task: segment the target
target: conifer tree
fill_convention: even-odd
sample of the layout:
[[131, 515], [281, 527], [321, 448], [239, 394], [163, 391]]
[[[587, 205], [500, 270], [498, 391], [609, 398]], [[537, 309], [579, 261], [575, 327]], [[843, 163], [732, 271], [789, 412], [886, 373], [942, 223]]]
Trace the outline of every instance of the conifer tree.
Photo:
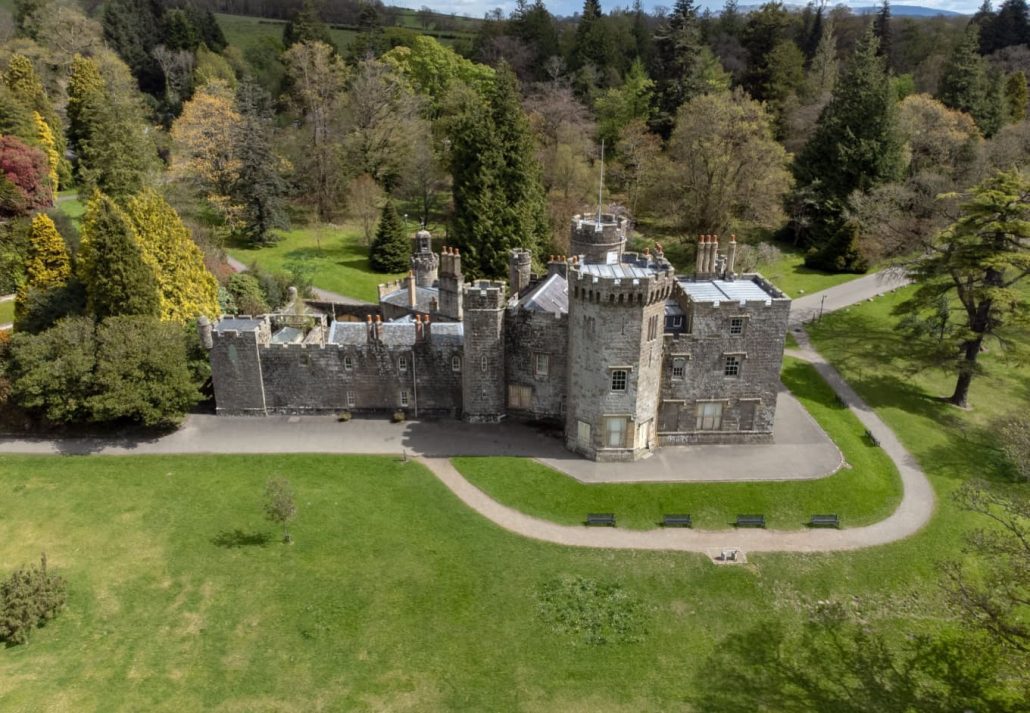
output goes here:
[[173, 321], [183, 324], [201, 315], [215, 317], [219, 314], [217, 281], [204, 264], [203, 254], [171, 205], [152, 189], [148, 189], [128, 200], [126, 211], [136, 231], [143, 255], [155, 271], [160, 292], [160, 318], [165, 321]]
[[0, 136], [8, 136], [15, 137], [32, 144], [36, 144], [38, 140], [32, 110], [21, 103], [10, 89], [4, 84], [0, 83]]
[[1025, 119], [1027, 115], [1028, 89], [1026, 75], [1020, 70], [1010, 75], [1006, 81], [1005, 90], [1006, 117], [1008, 122], [1015, 123]]
[[584, 0], [583, 10], [576, 28], [572, 53], [571, 68], [577, 70], [591, 65], [600, 71], [610, 68], [619, 68], [621, 64], [619, 52], [604, 16], [599, 0]]
[[164, 90], [163, 74], [152, 53], [155, 47], [161, 43], [161, 25], [162, 9], [157, 0], [108, 0], [104, 6], [102, 23], [105, 39], [129, 67], [144, 92], [157, 96]]
[[33, 112], [34, 121], [36, 126], [39, 144], [45, 154], [49, 170], [48, 176], [51, 184], [51, 191], [56, 194], [59, 183], [59, 173], [60, 155], [56, 139], [50, 127], [38, 112]]
[[865, 269], [855, 248], [856, 233], [852, 227], [846, 226], [845, 214], [853, 191], [867, 191], [873, 187], [897, 178], [902, 167], [902, 141], [897, 124], [897, 100], [881, 57], [877, 53], [877, 40], [870, 29], [861, 40], [835, 88], [830, 102], [821, 115], [813, 135], [795, 161], [794, 171], [801, 195], [807, 195], [815, 207], [805, 223], [795, 221], [794, 228], [801, 242], [812, 249], [808, 262], [810, 266], [842, 271], [861, 271]]
[[29, 253], [26, 269], [26, 284], [31, 287], [40, 288], [51, 288], [64, 284], [71, 275], [71, 264], [67, 247], [51, 218], [44, 213], [38, 213], [33, 218], [31, 223]]
[[815, 99], [828, 92], [832, 92], [836, 84], [839, 68], [839, 63], [837, 57], [837, 45], [832, 20], [822, 23], [821, 32], [815, 52], [810, 65], [807, 77], [807, 93], [810, 98]]
[[277, 240], [272, 230], [288, 228], [289, 223], [285, 210], [286, 186], [279, 169], [280, 160], [273, 150], [273, 119], [269, 99], [266, 92], [252, 80], [244, 80], [238, 87], [236, 93], [236, 111], [241, 117], [235, 132], [235, 157], [239, 164], [238, 176], [231, 191], [233, 200], [240, 206], [240, 224], [236, 234], [251, 245], [267, 245]]
[[284, 27], [282, 40], [283, 48], [287, 50], [295, 44], [302, 42], [321, 42], [331, 47], [336, 51], [336, 47], [333, 41], [328, 27], [323, 21], [313, 0], [305, 0], [303, 5]]
[[[9, 61], [7, 70], [2, 80], [10, 90], [14, 98], [23, 106], [37, 114], [46, 124], [50, 133], [49, 144], [40, 137], [40, 146], [50, 155], [51, 150], [55, 153], [57, 161], [53, 165], [54, 170], [61, 178], [62, 183], [70, 180], [70, 168], [64, 156], [67, 147], [61, 119], [49, 98], [29, 58], [20, 54], [14, 54]], [[37, 138], [44, 133], [37, 119], [34, 123]], [[58, 189], [55, 182], [54, 189]]]
[[692, 0], [677, 0], [671, 15], [657, 30], [654, 42], [657, 115], [654, 126], [666, 137], [671, 131], [678, 106], [706, 90], [699, 81], [701, 52], [703, 46], [697, 12]]
[[945, 64], [938, 92], [939, 100], [950, 108], [966, 112], [972, 116], [985, 136], [992, 136], [1000, 127], [1000, 118], [1002, 114], [1001, 97], [997, 86], [999, 78], [989, 76], [986, 63], [978, 51], [978, 28], [971, 24], [961, 40], [952, 51]]
[[889, 0], [883, 0], [879, 10], [876, 15], [873, 24], [874, 33], [879, 41], [879, 47], [878, 51], [879, 55], [886, 58], [887, 69], [891, 68], [892, 44], [891, 13]]
[[129, 217], [106, 195], [96, 191], [87, 205], [83, 220], [78, 261], [79, 274], [87, 292], [87, 308], [98, 321], [114, 315], [133, 315], [158, 316], [160, 304], [157, 279], [151, 264], [145, 259]]
[[411, 250], [410, 242], [406, 236], [403, 224], [392, 200], [388, 199], [383, 207], [378, 227], [369, 252], [370, 267], [376, 272], [391, 273], [401, 272], [408, 268]]
[[485, 100], [468, 96], [464, 109], [451, 123], [451, 168], [454, 179], [452, 190], [454, 200], [453, 233], [465, 256], [463, 263], [471, 273], [481, 275], [499, 275], [504, 273], [510, 248], [541, 246], [547, 231], [543, 194], [530, 126], [521, 105], [517, 82], [509, 67], [502, 64]]

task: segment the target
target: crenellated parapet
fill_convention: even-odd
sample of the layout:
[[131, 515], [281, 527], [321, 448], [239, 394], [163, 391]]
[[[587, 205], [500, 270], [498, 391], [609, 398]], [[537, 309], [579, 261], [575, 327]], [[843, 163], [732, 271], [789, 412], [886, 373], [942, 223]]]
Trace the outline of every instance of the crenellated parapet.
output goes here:
[[504, 308], [506, 303], [506, 284], [502, 281], [480, 280], [464, 285], [463, 296], [464, 311], [477, 310], [499, 310]]
[[622, 255], [625, 246], [628, 223], [624, 217], [611, 214], [602, 213], [598, 214], [581, 214], [573, 216], [571, 223], [570, 250], [574, 256], [579, 256], [586, 262], [605, 262], [612, 257], [617, 258]]
[[648, 254], [625, 253], [620, 263], [611, 265], [587, 264], [573, 261], [568, 267], [569, 295], [571, 300], [621, 306], [637, 306], [664, 303], [671, 295], [675, 285], [675, 271], [667, 261], [654, 259]]

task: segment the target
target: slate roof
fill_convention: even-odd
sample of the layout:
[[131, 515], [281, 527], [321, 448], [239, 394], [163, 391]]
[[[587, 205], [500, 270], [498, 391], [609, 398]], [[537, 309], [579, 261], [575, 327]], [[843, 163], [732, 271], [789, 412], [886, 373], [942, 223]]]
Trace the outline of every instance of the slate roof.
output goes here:
[[620, 262], [615, 264], [585, 263], [578, 266], [579, 272], [585, 275], [594, 276], [611, 279], [641, 279], [653, 277], [657, 270], [653, 267], [642, 266], [637, 264]]
[[555, 315], [568, 313], [568, 283], [564, 277], [556, 273], [548, 277], [519, 299], [518, 307], [525, 310], [547, 312]]
[[270, 343], [281, 344], [298, 343], [302, 341], [305, 333], [305, 330], [294, 327], [286, 326], [274, 333], [271, 337]]
[[262, 319], [252, 319], [250, 318], [244, 319], [233, 317], [227, 317], [220, 320], [214, 327], [214, 331], [219, 332], [230, 331], [249, 332], [258, 329], [262, 323]]
[[750, 302], [755, 301], [768, 302], [777, 297], [768, 292], [756, 282], [746, 279], [733, 281], [719, 280], [696, 280], [688, 278], [680, 278], [679, 283], [683, 290], [696, 302], [708, 303], [731, 302]]
[[[333, 322], [330, 328], [327, 343], [348, 346], [364, 347], [367, 343], [367, 322]], [[401, 347], [414, 345], [416, 340], [415, 323], [409, 320], [385, 322], [381, 324], [381, 342], [388, 347]], [[463, 323], [433, 323], [430, 327], [432, 344], [460, 347], [463, 343]]]
[[[420, 312], [427, 313], [431, 312], [431, 301], [436, 300], [439, 304], [439, 290], [436, 288], [416, 287], [416, 304], [415, 309]], [[388, 294], [381, 298], [380, 302], [387, 303], [396, 306], [410, 309], [408, 288], [405, 287]]]

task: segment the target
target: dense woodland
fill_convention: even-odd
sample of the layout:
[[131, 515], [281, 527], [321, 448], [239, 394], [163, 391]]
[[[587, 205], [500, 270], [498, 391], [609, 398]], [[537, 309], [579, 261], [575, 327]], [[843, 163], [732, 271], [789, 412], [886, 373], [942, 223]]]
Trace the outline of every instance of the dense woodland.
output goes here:
[[[674, 258], [687, 266], [696, 235], [735, 233], [745, 242], [741, 263], [745, 270], [784, 243], [805, 249], [810, 268], [861, 273], [874, 264], [921, 254], [956, 220], [973, 187], [1008, 175], [1007, 189], [1023, 196], [1019, 171], [1030, 158], [1030, 124], [1026, 121], [1030, 26], [1026, 0], [1006, 0], [996, 11], [987, 3], [973, 18], [894, 18], [886, 1], [877, 15], [856, 17], [844, 6], [809, 5], [799, 12], [772, 1], [745, 13], [731, 0], [721, 13], [699, 12], [690, 0], [656, 14], [586, 1], [579, 16], [555, 18], [540, 1], [473, 21], [349, 0], [313, 1], [14, 0], [12, 13], [0, 15], [0, 292], [18, 292], [6, 390], [53, 421], [131, 418], [153, 424], [191, 404], [204, 367], [193, 343], [157, 350], [199, 315], [262, 311], [282, 305], [290, 282], [305, 287], [305, 272], [234, 274], [223, 261], [225, 245], [272, 245], [288, 226], [345, 221], [361, 226], [375, 271], [405, 271], [412, 227], [399, 218], [402, 209], [445, 230], [447, 243], [461, 247], [470, 275], [503, 275], [509, 249], [529, 246], [538, 257], [566, 253], [569, 217], [596, 204], [602, 144], [605, 156], [604, 203], [633, 219], [639, 240], [661, 238]], [[177, 388], [112, 401], [97, 376], [111, 346], [91, 324], [135, 335], [137, 363], [161, 362]], [[266, 17], [282, 35], [232, 45], [214, 12], [249, 12]], [[75, 329], [93, 334], [75, 359], [80, 374], [34, 357]], [[80, 226], [51, 208], [60, 191], [76, 189], [86, 206]], [[928, 331], [922, 313], [940, 309], [929, 300], [912, 307], [911, 329]], [[422, 33], [447, 20], [461, 32], [447, 43]], [[83, 398], [73, 404], [53, 402], [74, 378]], [[335, 45], [330, 23], [353, 29], [347, 46]], [[956, 324], [950, 349], [976, 345]], [[982, 341], [998, 320], [972, 328]], [[113, 374], [111, 382], [129, 389], [126, 374]]]

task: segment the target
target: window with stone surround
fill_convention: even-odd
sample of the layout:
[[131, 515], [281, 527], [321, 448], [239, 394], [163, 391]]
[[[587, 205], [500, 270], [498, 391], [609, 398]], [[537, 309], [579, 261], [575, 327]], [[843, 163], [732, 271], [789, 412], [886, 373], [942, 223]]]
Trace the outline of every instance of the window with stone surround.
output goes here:
[[534, 365], [534, 373], [537, 378], [546, 378], [549, 374], [549, 354], [537, 353], [539, 354], [535, 354]]
[[703, 402], [697, 404], [697, 409], [696, 430], [701, 431], [703, 430], [708, 431], [719, 430], [721, 427], [722, 411], [723, 405], [721, 402]]
[[402, 355], [398, 357], [398, 369], [400, 373], [406, 373], [408, 370], [408, 358]]
[[685, 376], [686, 360], [680, 356], [673, 359], [672, 366], [672, 380], [683, 380]]
[[352, 409], [355, 405], [355, 397], [353, 392], [348, 391], [346, 394], [346, 399], [347, 407]]
[[349, 355], [345, 355], [343, 361], [344, 370], [349, 371], [353, 370], [353, 358]]
[[400, 405], [403, 407], [408, 407], [410, 400], [410, 392], [407, 390], [401, 390], [400, 395]]
[[509, 407], [515, 409], [531, 409], [532, 391], [531, 387], [527, 385], [509, 384], [508, 389], [508, 397]]
[[626, 417], [619, 417], [606, 417], [605, 422], [606, 429], [605, 446], [612, 448], [624, 448], [626, 443], [627, 422]]
[[742, 363], [742, 355], [726, 355], [724, 363], [724, 376], [729, 377], [739, 377], [740, 375]]
[[626, 391], [628, 379], [628, 371], [621, 369], [614, 369], [611, 374], [611, 391]]
[[488, 359], [485, 355], [481, 357], [480, 362], [481, 371], [485, 373], [488, 369]]
[[742, 317], [735, 317], [730, 319], [730, 327], [729, 331], [730, 335], [738, 336], [743, 334], [745, 323], [745, 319]]
[[453, 355], [451, 361], [451, 366], [452, 372], [460, 373], [462, 366], [461, 361], [461, 357], [457, 355]]

